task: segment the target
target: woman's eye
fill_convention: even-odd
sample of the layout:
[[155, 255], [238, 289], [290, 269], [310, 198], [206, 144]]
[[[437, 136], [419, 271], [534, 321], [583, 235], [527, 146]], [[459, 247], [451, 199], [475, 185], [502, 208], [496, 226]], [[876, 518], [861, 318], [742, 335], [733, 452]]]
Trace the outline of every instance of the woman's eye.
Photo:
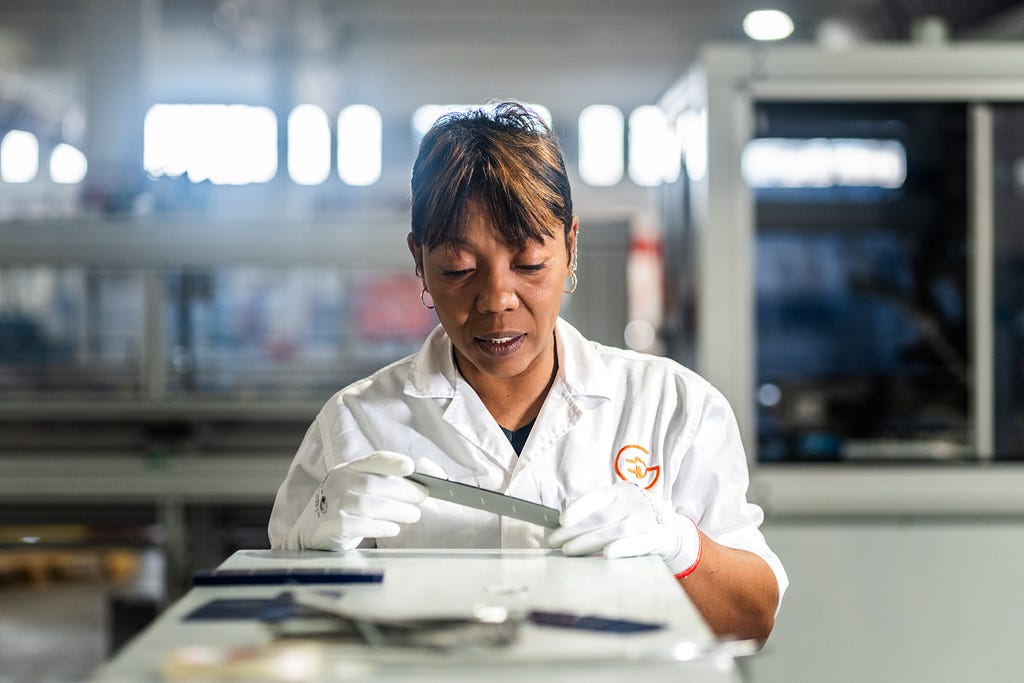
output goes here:
[[542, 270], [546, 267], [546, 263], [540, 263], [538, 264], [526, 264], [517, 266], [518, 269], [529, 273], [538, 272]]
[[460, 269], [456, 270], [442, 269], [442, 275], [446, 277], [452, 278], [456, 278], [465, 276], [472, 272], [472, 269]]

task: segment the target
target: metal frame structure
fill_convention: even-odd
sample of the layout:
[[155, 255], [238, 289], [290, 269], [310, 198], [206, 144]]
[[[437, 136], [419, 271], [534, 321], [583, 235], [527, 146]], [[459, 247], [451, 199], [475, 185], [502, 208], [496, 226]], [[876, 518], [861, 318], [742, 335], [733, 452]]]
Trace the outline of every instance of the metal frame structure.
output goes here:
[[[811, 46], [712, 44], [702, 49], [694, 65], [660, 98], [659, 105], [671, 120], [684, 113], [701, 112], [706, 118], [707, 173], [690, 185], [697, 240], [698, 283], [697, 369], [723, 391], [734, 407], [754, 473], [754, 488], [775, 511], [800, 513], [823, 505], [827, 510], [830, 497], [851, 493], [843, 472], [831, 476], [810, 465], [780, 465], [757, 469], [757, 435], [754, 399], [756, 331], [754, 320], [754, 198], [741, 176], [740, 155], [752, 136], [754, 107], [758, 101], [919, 101], [967, 103], [969, 117], [968, 224], [970, 310], [981, 313], [972, 316], [969, 346], [972, 352], [971, 446], [979, 461], [991, 460], [994, 448], [993, 261], [994, 233], [992, 103], [1024, 101], [1024, 49], [1017, 45], [988, 43], [939, 46], [859, 46], [843, 51], [829, 51]], [[814, 469], [822, 496], [785, 495], [799, 490], [793, 477], [809, 477]], [[873, 502], [875, 511], [900, 508], [898, 490], [884, 486], [892, 495]], [[938, 485], [931, 496], [918, 497], [920, 511], [937, 511]], [[879, 468], [872, 480], [877, 484], [899, 468]]]

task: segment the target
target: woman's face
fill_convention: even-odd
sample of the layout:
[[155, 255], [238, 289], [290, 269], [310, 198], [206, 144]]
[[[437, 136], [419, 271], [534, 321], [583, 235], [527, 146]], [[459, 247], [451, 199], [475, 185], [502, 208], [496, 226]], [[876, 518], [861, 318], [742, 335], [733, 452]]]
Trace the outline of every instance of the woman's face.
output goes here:
[[[453, 342], [460, 370], [472, 386], [476, 378], [499, 379], [524, 378], [534, 372], [545, 384], [549, 380], [554, 360], [553, 330], [559, 311], [565, 281], [569, 274], [569, 257], [560, 226], [552, 226], [555, 236], [540, 242], [530, 241], [520, 250], [507, 243], [493, 225], [491, 217], [474, 202], [470, 207], [462, 242], [454, 246], [441, 246], [432, 250], [416, 247], [410, 238], [409, 243], [442, 325]], [[569, 245], [575, 242], [578, 222], [574, 218]]]

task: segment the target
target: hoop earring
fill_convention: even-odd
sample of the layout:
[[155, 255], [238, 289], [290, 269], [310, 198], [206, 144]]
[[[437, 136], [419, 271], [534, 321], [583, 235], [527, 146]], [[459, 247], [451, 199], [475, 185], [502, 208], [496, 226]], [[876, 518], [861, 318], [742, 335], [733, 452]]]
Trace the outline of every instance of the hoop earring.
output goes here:
[[424, 287], [421, 292], [420, 297], [420, 301], [424, 308], [433, 310], [435, 308], [431, 297], [431, 303], [428, 305], [425, 300], [425, 296], [429, 294], [428, 290]]
[[577, 288], [578, 284], [578, 277], [576, 272], [572, 272], [570, 276], [570, 284], [568, 288], [563, 290], [563, 294], [571, 294], [575, 292]]
[[571, 294], [575, 292], [578, 285], [577, 264], [576, 253], [574, 252], [571, 264], [570, 283], [568, 289], [563, 289], [563, 293], [567, 294]]

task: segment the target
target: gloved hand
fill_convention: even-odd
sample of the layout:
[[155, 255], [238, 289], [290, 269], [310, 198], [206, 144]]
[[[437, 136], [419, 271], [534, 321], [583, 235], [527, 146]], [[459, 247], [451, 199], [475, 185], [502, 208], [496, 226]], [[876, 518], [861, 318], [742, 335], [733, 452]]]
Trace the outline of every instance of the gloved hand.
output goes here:
[[[393, 537], [400, 532], [400, 524], [414, 523], [421, 518], [420, 504], [428, 497], [425, 488], [403, 477], [416, 470], [411, 457], [388, 451], [375, 451], [367, 456], [338, 465], [331, 469], [314, 495], [310, 506], [300, 521], [301, 547], [334, 550], [355, 548], [364, 538]], [[443, 470], [429, 461], [421, 461], [421, 470], [436, 476], [444, 476]]]
[[601, 550], [604, 556], [611, 558], [656, 554], [662, 557], [674, 575], [681, 578], [694, 570], [700, 558], [701, 550], [700, 534], [695, 522], [686, 516], [675, 512], [667, 501], [656, 498], [640, 487], [630, 482], [618, 482], [586, 493], [565, 507], [560, 516], [560, 526], [548, 536], [548, 545], [561, 549], [565, 555], [586, 555]]

